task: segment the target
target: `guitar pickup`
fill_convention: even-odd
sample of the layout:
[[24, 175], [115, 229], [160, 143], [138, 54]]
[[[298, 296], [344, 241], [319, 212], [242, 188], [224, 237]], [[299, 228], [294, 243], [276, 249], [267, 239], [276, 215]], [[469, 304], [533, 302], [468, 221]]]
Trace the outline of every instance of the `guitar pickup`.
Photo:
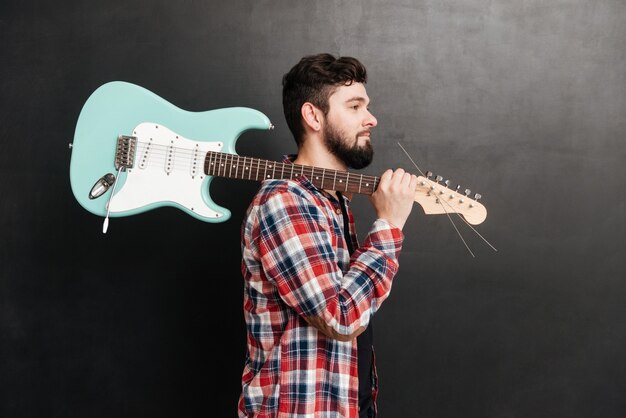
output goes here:
[[124, 135], [119, 135], [117, 140], [115, 158], [115, 166], [116, 170], [123, 169], [128, 169], [133, 168], [134, 164], [135, 156], [137, 145], [137, 137]]

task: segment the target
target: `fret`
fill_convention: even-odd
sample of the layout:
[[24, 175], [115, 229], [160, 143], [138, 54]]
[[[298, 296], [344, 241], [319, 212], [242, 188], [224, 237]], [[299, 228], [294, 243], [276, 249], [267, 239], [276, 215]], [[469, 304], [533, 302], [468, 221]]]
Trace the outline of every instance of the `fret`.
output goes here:
[[[233, 154], [214, 151], [208, 151], [205, 156], [204, 169], [205, 175], [231, 178], [246, 179], [260, 181], [267, 179], [295, 179], [301, 176], [305, 176], [318, 188], [362, 194], [372, 194], [376, 189], [380, 181], [378, 177], [359, 174], [343, 171], [305, 165], [289, 164], [269, 160], [265, 160]], [[332, 170], [332, 188], [328, 183], [327, 177]], [[280, 164], [280, 173], [276, 170]], [[249, 171], [247, 177], [244, 171]], [[252, 170], [256, 170], [253, 176]]]
[[[259, 172], [260, 166], [261, 165], [257, 163], [256, 166], [256, 170], [255, 181], [258, 181]], [[251, 168], [252, 170], [253, 163], [252, 163], [253, 161], [257, 161], [258, 162], [259, 160], [252, 158], [251, 157]]]
[[[263, 180], [265, 180], [265, 178], [267, 175], [267, 161], [265, 161], [265, 169], [263, 171]], [[259, 174], [259, 173], [257, 170], [257, 178]], [[258, 181], [258, 178], [257, 179]]]
[[235, 158], [234, 154], [233, 156], [230, 157], [230, 163], [228, 169], [228, 176], [232, 178], [233, 174], [233, 166], [235, 166], [235, 178], [240, 178], [238, 177], [239, 173], [239, 156], [237, 156], [237, 161], [236, 166], [233, 162], [233, 161]]
[[211, 152], [207, 152], [205, 156], [205, 167], [204, 165], [205, 170], [205, 174], [210, 175], [212, 175], [211, 170], [210, 172], [211, 166], [211, 159], [210, 161]]
[[378, 185], [378, 177], [374, 177], [374, 180], [372, 182], [372, 192], [374, 192], [374, 191]]
[[252, 181], [252, 172], [255, 167], [256, 167], [256, 171], [255, 180], [258, 180], [258, 176], [261, 162], [261, 160], [255, 158], [251, 158], [250, 161], [250, 178]]

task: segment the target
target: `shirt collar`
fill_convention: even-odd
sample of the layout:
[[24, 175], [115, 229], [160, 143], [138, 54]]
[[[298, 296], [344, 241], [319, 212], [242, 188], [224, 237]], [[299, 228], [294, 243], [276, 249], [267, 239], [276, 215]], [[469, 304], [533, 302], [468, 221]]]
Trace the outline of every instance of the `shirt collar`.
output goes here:
[[[322, 194], [333, 201], [338, 202], [337, 197], [331, 194], [326, 191], [315, 186], [306, 176], [303, 175], [298, 177], [295, 181], [298, 181], [300, 184], [309, 189], [315, 190]], [[297, 158], [297, 154], [285, 154], [282, 158], [282, 162], [286, 164], [293, 164], [293, 161]], [[350, 201], [343, 193], [341, 195], [346, 203], [349, 203]]]

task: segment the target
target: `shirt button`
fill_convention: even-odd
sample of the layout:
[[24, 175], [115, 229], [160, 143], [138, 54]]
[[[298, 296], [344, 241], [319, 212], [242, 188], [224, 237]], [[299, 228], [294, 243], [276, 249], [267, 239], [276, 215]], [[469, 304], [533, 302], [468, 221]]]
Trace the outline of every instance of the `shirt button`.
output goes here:
[[339, 214], [341, 214], [341, 212], [342, 214], [341, 209], [336, 209], [336, 213]]

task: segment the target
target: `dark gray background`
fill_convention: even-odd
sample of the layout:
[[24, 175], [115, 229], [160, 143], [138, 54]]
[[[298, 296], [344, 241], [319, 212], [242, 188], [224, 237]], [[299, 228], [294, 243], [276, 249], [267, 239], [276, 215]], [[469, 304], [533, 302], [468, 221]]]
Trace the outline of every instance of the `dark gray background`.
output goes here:
[[[3, 0], [0, 4], [0, 417], [112, 417], [235, 416], [245, 348], [238, 227], [257, 183], [220, 179], [212, 184], [213, 200], [234, 212], [230, 222], [206, 224], [169, 207], [132, 217], [112, 219], [108, 235], [100, 233], [102, 219], [84, 211], [73, 198], [69, 183], [70, 143], [82, 104], [99, 85], [115, 79], [140, 84], [183, 109], [197, 111], [230, 106], [249, 106], [264, 112], [277, 127], [273, 132], [247, 132], [238, 140], [238, 154], [274, 159], [295, 149], [282, 115], [280, 77], [303, 55], [322, 51], [358, 57], [369, 69], [368, 90], [380, 126], [374, 131], [375, 163], [363, 172], [379, 175], [386, 167], [412, 167], [399, 141], [422, 167], [482, 194], [489, 216], [476, 230], [500, 250], [496, 254], [462, 222], [453, 218], [477, 258], [471, 258], [446, 216], [424, 216], [417, 205], [407, 226], [400, 270], [390, 296], [375, 318], [381, 417], [626, 417], [626, 276], [625, 249], [626, 5], [623, 1], [554, 0], [320, 1], [67, 1], [57, 2]], [[353, 199], [362, 238], [374, 218], [366, 197]]]

